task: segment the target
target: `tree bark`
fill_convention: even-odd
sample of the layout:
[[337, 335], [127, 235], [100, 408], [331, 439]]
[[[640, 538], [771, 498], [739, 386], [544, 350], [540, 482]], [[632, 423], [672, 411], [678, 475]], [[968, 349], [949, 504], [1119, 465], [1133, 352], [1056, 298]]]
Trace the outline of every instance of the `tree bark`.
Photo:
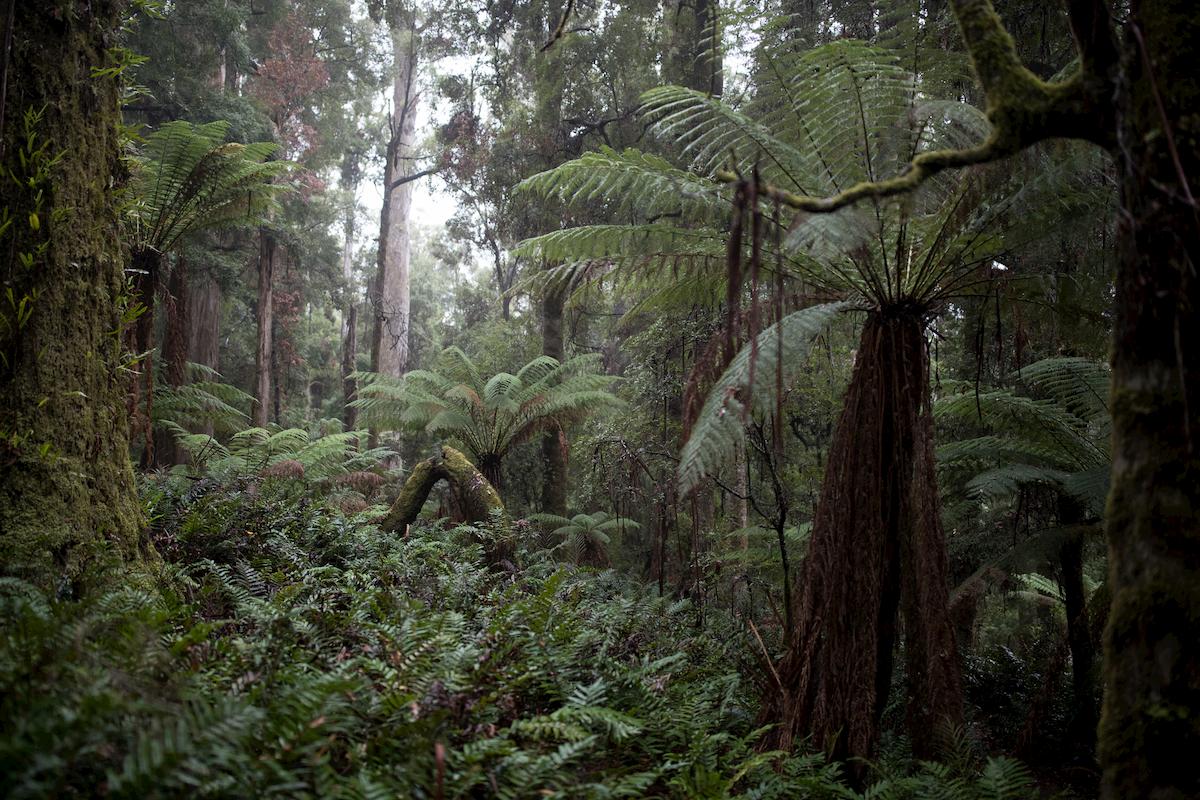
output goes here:
[[393, 88], [394, 115], [385, 168], [384, 205], [381, 214], [378, 271], [374, 300], [375, 324], [372, 345], [372, 367], [375, 372], [394, 377], [402, 376], [407, 368], [409, 349], [410, 303], [410, 217], [414, 180], [396, 186], [392, 185], [412, 172], [418, 97], [417, 82], [418, 37], [410, 25], [396, 25], [392, 30], [395, 70]]
[[[189, 315], [189, 285], [186, 262], [179, 256], [173, 266], [168, 284], [165, 306], [167, 317], [163, 344], [165, 376], [168, 385], [177, 389], [187, 382]], [[177, 446], [173, 435], [167, 432], [156, 445], [155, 463], [161, 467], [181, 463], [182, 451]]]
[[713, 30], [719, 8], [718, 0], [695, 0], [689, 3], [678, 0], [663, 0], [664, 48], [662, 61], [664, 80], [717, 96], [723, 94], [723, 52], [720, 41], [719, 26]]
[[136, 354], [145, 354], [139, 375], [131, 388], [131, 409], [134, 440], [140, 434], [142, 441], [141, 463], [145, 468], [154, 462], [154, 433], [152, 420], [153, 404], [154, 376], [156, 362], [155, 343], [155, 311], [157, 290], [163, 255], [149, 248], [139, 248], [133, 252], [131, 262], [134, 273], [133, 284], [135, 301], [141, 303], [144, 309], [134, 324], [133, 348]]
[[[27, 114], [42, 114], [31, 126], [61, 161], [37, 184], [42, 196], [8, 182], [2, 200], [16, 222], [3, 236], [0, 260], [4, 281], [18, 300], [29, 298], [29, 317], [19, 321], [10, 309], [0, 312], [0, 428], [5, 434], [0, 450], [0, 574], [17, 575], [61, 594], [76, 594], [107, 581], [107, 567], [136, 562], [152, 552], [146, 540], [129, 457], [129, 424], [125, 408], [128, 386], [121, 370], [120, 305], [127, 298], [118, 210], [113, 188], [123, 177], [119, 135], [118, 86], [114, 77], [94, 77], [90, 70], [104, 66], [124, 13], [124, 3], [98, 0], [86, 8], [65, 0], [13, 4], [13, 44], [7, 65], [7, 91], [0, 128], [0, 165], [19, 179], [32, 177], [21, 163]], [[33, 254], [33, 268], [26, 269], [18, 254]]]
[[[541, 442], [544, 473], [541, 499], [543, 512], [562, 516], [566, 515], [567, 505], [568, 450], [565, 432], [556, 425], [543, 433]], [[547, 288], [542, 297], [542, 318], [543, 354], [562, 362], [564, 357], [563, 323], [564, 291], [560, 288]]]
[[268, 410], [272, 402], [271, 387], [271, 378], [273, 347], [273, 301], [272, 284], [278, 247], [274, 235], [264, 228], [260, 230], [260, 251], [258, 269], [256, 318], [257, 325], [255, 373], [255, 401], [252, 418], [253, 424], [258, 427], [265, 427], [268, 420]]
[[1195, 68], [1194, 43], [1200, 40], [1200, 16], [1192, 3], [1146, 0], [1132, 2], [1123, 51], [1117, 102], [1121, 202], [1112, 383], [1113, 469], [1107, 521], [1112, 605], [1105, 635], [1104, 698], [1099, 740], [1103, 798], [1179, 798], [1200, 796], [1200, 772], [1189, 755], [1200, 752], [1200, 515], [1200, 305], [1200, 221], [1190, 184], [1200, 172], [1200, 149], [1195, 145], [1196, 109], [1200, 104], [1200, 75]]
[[[891, 679], [902, 594], [909, 645], [910, 721], [926, 725], [913, 739], [956, 723], [961, 717], [961, 691], [945, 581], [945, 557], [938, 524], [928, 404], [928, 356], [925, 345], [923, 316], [915, 309], [876, 311], [864, 327], [854, 371], [831, 446], [808, 553], [800, 579], [794, 636], [777, 670], [781, 681], [766, 697], [762, 722], [779, 722], [768, 745], [787, 748], [808, 734], [836, 760], [872, 757]], [[864, 773], [860, 761], [849, 768], [857, 779]]]
[[357, 409], [350, 404], [356, 399], [357, 383], [353, 376], [356, 370], [358, 344], [357, 337], [357, 318], [358, 306], [355, 294], [353, 268], [353, 244], [355, 232], [356, 210], [353, 198], [357, 181], [357, 165], [352, 157], [348, 156], [342, 172], [344, 182], [351, 193], [351, 202], [345, 213], [342, 261], [342, 275], [347, 293], [344, 315], [343, 343], [341, 359], [341, 374], [343, 389], [343, 422], [346, 430], [354, 430], [357, 424]]

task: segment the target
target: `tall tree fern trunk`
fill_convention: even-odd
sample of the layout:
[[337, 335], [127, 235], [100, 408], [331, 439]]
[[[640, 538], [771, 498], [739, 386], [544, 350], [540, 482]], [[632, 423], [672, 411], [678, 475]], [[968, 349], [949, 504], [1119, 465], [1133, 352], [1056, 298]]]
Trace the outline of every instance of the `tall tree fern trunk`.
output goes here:
[[[130, 466], [126, 377], [121, 369], [120, 306], [127, 293], [113, 184], [121, 179], [118, 90], [114, 77], [93, 77], [91, 70], [109, 65], [107, 54], [123, 16], [125, 3], [101, 0], [86, 4], [63, 0], [12, 3], [12, 45], [5, 68], [7, 89], [0, 128], [0, 158], [7, 186], [0, 201], [15, 221], [0, 241], [0, 271], [17, 301], [27, 300], [28, 317], [17, 319], [6, 303], [0, 332], [0, 431], [0, 573], [24, 577], [46, 588], [82, 590], [103, 580], [105, 566], [138, 561], [148, 546], [140, 536], [143, 524]], [[27, 115], [40, 114], [27, 125], [47, 146], [45, 156], [62, 158], [27, 191], [18, 182], [32, 177], [26, 142]], [[31, 267], [24, 266], [22, 254], [32, 255]]]
[[353, 270], [353, 245], [356, 227], [356, 209], [354, 199], [357, 184], [358, 166], [355, 156], [348, 155], [342, 169], [343, 182], [350, 190], [351, 200], [345, 214], [342, 259], [342, 275], [347, 294], [344, 310], [343, 343], [340, 368], [343, 391], [343, 422], [346, 430], [354, 430], [357, 424], [357, 409], [350, 404], [356, 399], [357, 383], [353, 376], [355, 372], [358, 346], [357, 331], [357, 317], [358, 307]]
[[1107, 517], [1112, 605], [1105, 635], [1104, 697], [1099, 744], [1104, 798], [1179, 798], [1200, 796], [1200, 771], [1189, 754], [1200, 753], [1200, 510], [1200, 256], [1200, 223], [1194, 191], [1200, 171], [1200, 149], [1196, 144], [1200, 81], [1193, 44], [1200, 40], [1200, 16], [1193, 3], [1135, 0], [1126, 26], [1117, 104], [1121, 203], [1112, 384], [1113, 470]]
[[778, 669], [781, 682], [765, 704], [764, 721], [779, 721], [774, 744], [787, 747], [809, 734], [836, 759], [871, 757], [877, 741], [879, 721], [890, 687], [902, 594], [911, 652], [908, 661], [913, 707], [909, 718], [929, 724], [955, 723], [961, 716], [961, 693], [947, 606], [945, 563], [933, 472], [925, 322], [919, 309], [901, 308], [872, 313], [863, 331], [853, 374], [831, 445], [807, 557], [801, 574], [793, 640]]

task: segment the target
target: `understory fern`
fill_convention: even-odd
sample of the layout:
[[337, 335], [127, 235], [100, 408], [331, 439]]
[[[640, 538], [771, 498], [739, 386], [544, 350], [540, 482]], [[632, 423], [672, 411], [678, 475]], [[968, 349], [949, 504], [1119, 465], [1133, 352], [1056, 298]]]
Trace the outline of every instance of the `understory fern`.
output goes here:
[[0, 764], [9, 797], [201, 797], [796, 798], [1028, 798], [1029, 776], [1012, 762], [992, 762], [976, 777], [930, 766], [877, 784], [861, 796], [842, 783], [840, 768], [811, 755], [757, 752], [752, 688], [738, 675], [735, 654], [744, 644], [732, 619], [710, 619], [703, 630], [689, 602], [674, 602], [607, 572], [575, 573], [540, 551], [524, 550], [518, 573], [491, 571], [471, 530], [420, 529], [402, 540], [322, 503], [239, 482], [180, 494], [163, 491], [148, 496], [162, 568], [145, 588], [123, 588], [82, 601], [57, 600], [16, 579], [0, 579]]

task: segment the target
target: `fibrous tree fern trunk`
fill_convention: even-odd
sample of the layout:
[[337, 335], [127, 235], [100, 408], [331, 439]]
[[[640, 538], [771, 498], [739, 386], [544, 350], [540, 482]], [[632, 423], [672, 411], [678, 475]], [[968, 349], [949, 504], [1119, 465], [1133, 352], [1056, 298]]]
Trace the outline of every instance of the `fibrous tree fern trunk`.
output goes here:
[[925, 317], [919, 308], [898, 307], [873, 312], [862, 333], [854, 370], [831, 446], [808, 553], [799, 582], [795, 630], [789, 649], [777, 667], [780, 683], [764, 705], [764, 721], [778, 722], [773, 744], [786, 748], [809, 734], [836, 759], [871, 757], [877, 740], [879, 720], [890, 688], [900, 609], [904, 610], [911, 721], [924, 727], [920, 735], [928, 740], [938, 727], [958, 722], [961, 717], [961, 690], [953, 635], [947, 611], [946, 567], [933, 470]]
[[[126, 291], [116, 198], [111, 188], [121, 177], [118, 88], [113, 76], [92, 76], [92, 69], [104, 67], [125, 10], [124, 3], [100, 0], [85, 4], [63, 0], [12, 3], [12, 42], [7, 65], [7, 90], [0, 133], [0, 164], [12, 175], [29, 180], [32, 163], [25, 148], [27, 128], [48, 144], [44, 156], [62, 158], [28, 191], [7, 177], [0, 201], [15, 222], [3, 237], [0, 260], [4, 283], [18, 301], [29, 298], [27, 319], [17, 321], [8, 305], [0, 329], [0, 425], [5, 443], [0, 448], [0, 573], [22, 575], [44, 587], [70, 591], [95, 584], [107, 564], [139, 561], [142, 521], [130, 464], [126, 374], [121, 370], [120, 303]], [[18, 254], [33, 253], [32, 268], [26, 268]]]

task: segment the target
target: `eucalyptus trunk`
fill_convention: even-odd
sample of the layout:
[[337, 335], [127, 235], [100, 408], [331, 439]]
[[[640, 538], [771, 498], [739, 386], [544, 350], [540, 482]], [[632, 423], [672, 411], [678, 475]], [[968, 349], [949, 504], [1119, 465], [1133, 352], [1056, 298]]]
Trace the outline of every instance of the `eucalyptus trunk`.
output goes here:
[[[12, 310], [0, 310], [0, 427], [5, 433], [0, 468], [0, 574], [19, 576], [61, 594], [77, 594], [118, 574], [105, 568], [139, 561], [151, 546], [141, 537], [143, 523], [129, 458], [128, 388], [121, 365], [120, 308], [127, 296], [117, 197], [112, 190], [123, 179], [118, 86], [115, 77], [91, 74], [110, 63], [108, 53], [126, 11], [123, 3], [99, 0], [86, 7], [64, 0], [4, 4], [13, 10], [11, 48], [0, 83], [6, 87], [0, 113], [0, 162], [6, 172], [26, 181], [33, 176], [24, 149], [26, 124], [62, 159], [31, 188], [10, 181], [0, 201], [15, 222], [3, 236], [0, 258], [3, 281], [18, 301], [27, 299], [28, 317], [15, 320]], [[32, 269], [23, 265], [21, 254], [32, 254]]]
[[412, 170], [416, 142], [417, 90], [417, 35], [410, 27], [396, 26], [392, 31], [395, 66], [393, 85], [393, 116], [384, 177], [384, 203], [381, 213], [377, 280], [374, 295], [375, 325], [372, 343], [372, 367], [375, 372], [394, 377], [402, 376], [407, 368], [409, 352], [410, 306], [410, 218], [414, 181], [401, 182]]

